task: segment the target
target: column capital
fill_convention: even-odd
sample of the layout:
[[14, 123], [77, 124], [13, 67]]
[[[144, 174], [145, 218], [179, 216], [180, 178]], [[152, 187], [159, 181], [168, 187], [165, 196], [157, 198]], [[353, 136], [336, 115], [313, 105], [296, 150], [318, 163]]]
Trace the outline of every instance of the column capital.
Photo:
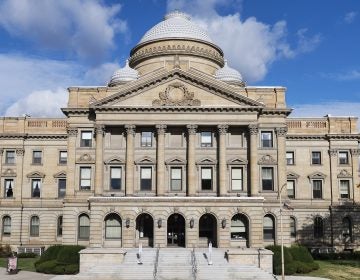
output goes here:
[[352, 156], [359, 156], [360, 154], [360, 149], [351, 149], [350, 151]]
[[16, 149], [16, 154], [19, 156], [24, 156], [24, 154], [25, 150], [20, 148], [21, 149]]
[[78, 129], [74, 127], [68, 127], [67, 130], [68, 137], [76, 137], [78, 133]]
[[250, 123], [249, 128], [250, 135], [257, 135], [259, 131], [258, 126], [257, 124], [251, 124]]
[[135, 135], [135, 131], [136, 127], [135, 125], [125, 125], [125, 127], [127, 135], [131, 135], [133, 136]]
[[196, 134], [198, 126], [199, 125], [191, 125], [193, 124], [189, 125], [186, 126], [188, 130], [188, 134], [191, 135], [192, 135]]
[[99, 134], [104, 135], [105, 133], [105, 125], [101, 124], [96, 124], [95, 127], [95, 134], [97, 135]]
[[287, 127], [279, 127], [275, 128], [275, 131], [278, 137], [285, 137], [287, 133], [288, 129]]
[[218, 130], [218, 133], [221, 135], [226, 134], [229, 127], [228, 125], [224, 124], [220, 125], [217, 126]]
[[329, 152], [330, 157], [333, 157], [337, 156], [337, 149], [329, 149], [328, 153]]
[[157, 131], [157, 134], [160, 135], [164, 135], [166, 131], [167, 125], [163, 124], [159, 124], [155, 126]]

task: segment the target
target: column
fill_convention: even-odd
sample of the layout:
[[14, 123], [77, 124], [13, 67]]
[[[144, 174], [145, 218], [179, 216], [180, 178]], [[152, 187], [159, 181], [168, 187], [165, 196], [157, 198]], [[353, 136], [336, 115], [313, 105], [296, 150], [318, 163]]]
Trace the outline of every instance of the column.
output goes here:
[[218, 154], [219, 152], [219, 192], [218, 190], [219, 196], [226, 196], [228, 191], [227, 186], [227, 181], [226, 170], [227, 172], [226, 165], [226, 134], [228, 129], [228, 125], [218, 125], [218, 131], [219, 139], [218, 137], [219, 142], [218, 144], [219, 149]]
[[160, 125], [156, 125], [157, 133], [157, 186], [156, 190], [157, 196], [163, 196], [165, 192], [165, 134], [167, 125], [161, 124]]
[[249, 125], [250, 139], [250, 192], [251, 196], [258, 196], [259, 191], [258, 172], [258, 126], [254, 124], [250, 124], [252, 125]]
[[352, 198], [353, 198], [355, 203], [359, 203], [360, 201], [360, 190], [358, 186], [359, 184], [358, 170], [359, 162], [360, 149], [353, 149], [351, 150], [352, 166], [352, 176], [353, 180], [352, 185], [352, 191], [353, 189]]
[[96, 142], [96, 149], [95, 170], [95, 196], [100, 195], [102, 194], [103, 190], [103, 141], [105, 130], [105, 129], [104, 125], [100, 125], [100, 124], [95, 126]]
[[[340, 202], [339, 201], [339, 191], [337, 179], [337, 157], [338, 153], [336, 149], [329, 149], [330, 163], [330, 175], [331, 195], [331, 204]], [[327, 198], [325, 195], [325, 186], [323, 186], [323, 198]]]
[[[275, 130], [277, 137], [277, 159], [278, 167], [277, 165], [278, 181], [278, 185], [279, 191], [286, 183], [287, 185], [286, 164], [286, 139], [287, 127], [279, 127], [275, 129]], [[286, 187], [285, 187], [281, 195], [285, 197], [287, 197]]]
[[125, 192], [126, 196], [130, 196], [134, 194], [134, 147], [135, 129], [135, 125], [125, 125], [126, 133], [127, 136], [126, 141], [126, 179]]
[[190, 196], [194, 196], [196, 193], [196, 174], [195, 153], [195, 145], [196, 137], [197, 125], [187, 125], [188, 133], [188, 144], [187, 142], [188, 148], [187, 146], [188, 152], [188, 161], [187, 176], [188, 174], [187, 181], [188, 186], [187, 191], [187, 195]]
[[75, 167], [76, 155], [76, 140], [78, 133], [78, 129], [73, 127], [69, 127], [67, 130], [68, 138], [67, 153], [68, 151], [67, 166], [67, 172], [66, 193], [66, 197], [70, 197], [74, 196], [75, 192], [75, 171], [76, 165]]
[[24, 165], [24, 155], [25, 151], [22, 147], [17, 149], [16, 150], [16, 169], [17, 177], [16, 182], [13, 187], [13, 196], [14, 196], [16, 200], [20, 200], [25, 197], [27, 196], [23, 194], [31, 193], [23, 187], [28, 185], [24, 183], [23, 171]]

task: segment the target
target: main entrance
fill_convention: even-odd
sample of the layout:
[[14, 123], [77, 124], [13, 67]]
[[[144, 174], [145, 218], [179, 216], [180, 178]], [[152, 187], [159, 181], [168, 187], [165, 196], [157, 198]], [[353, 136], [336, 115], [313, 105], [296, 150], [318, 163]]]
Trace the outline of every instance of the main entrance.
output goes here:
[[149, 214], [145, 213], [139, 215], [136, 220], [136, 235], [137, 247], [139, 243], [142, 243], [142, 246], [147, 247], [153, 247], [153, 223], [154, 225], [153, 219]]
[[199, 238], [200, 244], [207, 246], [208, 246], [209, 242], [211, 242], [213, 247], [217, 247], [217, 223], [216, 219], [213, 215], [209, 214], [205, 214], [200, 218], [199, 223]]
[[168, 219], [167, 224], [167, 244], [168, 246], [172, 246], [185, 247], [185, 220], [182, 215], [176, 213], [171, 215]]

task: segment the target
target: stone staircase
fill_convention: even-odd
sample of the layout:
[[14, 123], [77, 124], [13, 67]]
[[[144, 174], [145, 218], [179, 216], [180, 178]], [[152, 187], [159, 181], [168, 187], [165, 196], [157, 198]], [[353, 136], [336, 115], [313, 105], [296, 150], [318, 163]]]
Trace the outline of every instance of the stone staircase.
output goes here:
[[159, 251], [159, 258], [157, 278], [159, 280], [172, 280], [193, 279], [191, 273], [192, 269], [191, 262], [191, 250], [183, 248], [176, 248], [172, 249], [170, 248], [166, 248]]

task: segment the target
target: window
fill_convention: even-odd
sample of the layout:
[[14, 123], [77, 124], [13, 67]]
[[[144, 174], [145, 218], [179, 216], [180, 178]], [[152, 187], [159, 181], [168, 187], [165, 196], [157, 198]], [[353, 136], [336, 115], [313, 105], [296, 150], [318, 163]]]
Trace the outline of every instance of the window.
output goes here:
[[342, 227], [343, 237], [349, 240], [344, 240], [347, 241], [352, 242], [352, 223], [350, 218], [348, 217], [344, 217], [342, 221]]
[[312, 152], [311, 164], [316, 165], [320, 165], [321, 163], [321, 152], [315, 151], [317, 152]]
[[350, 198], [350, 190], [349, 192], [350, 186], [350, 181], [348, 180], [340, 180], [340, 198]]
[[13, 196], [13, 192], [14, 180], [12, 179], [5, 179], [4, 186], [5, 184], [5, 188], [4, 192], [5, 190], [4, 197], [7, 198], [12, 198]]
[[84, 214], [83, 214], [79, 216], [79, 222], [78, 220], [79, 225], [78, 232], [78, 238], [82, 240], [89, 240], [90, 234], [90, 220], [88, 215]]
[[206, 132], [201, 132], [201, 147], [212, 147], [212, 133], [208, 131], [204, 131]]
[[210, 167], [204, 167], [202, 168], [201, 169], [201, 190], [211, 190], [212, 188], [212, 168]]
[[235, 167], [231, 168], [231, 189], [236, 191], [241, 190], [239, 191], [243, 190], [242, 176], [243, 172], [241, 167]]
[[274, 240], [275, 238], [274, 222], [274, 218], [270, 215], [265, 215], [264, 218], [263, 223], [264, 221], [263, 230], [263, 236], [264, 240]]
[[262, 167], [262, 190], [265, 191], [269, 191], [273, 190], [273, 168], [271, 167]]
[[66, 164], [67, 162], [67, 151], [60, 151], [59, 154], [59, 164]]
[[83, 147], [92, 147], [92, 131], [82, 131], [81, 134], [81, 139], [80, 146]]
[[111, 214], [107, 216], [105, 220], [105, 238], [108, 239], [120, 239], [121, 237], [121, 220], [119, 216], [115, 214]]
[[39, 235], [39, 231], [40, 221], [38, 216], [32, 216], [30, 220], [30, 236], [33, 237], [38, 237]]
[[63, 216], [59, 216], [57, 220], [57, 236], [60, 236], [58, 237], [62, 236], [63, 228]]
[[42, 151], [33, 151], [33, 158], [32, 163], [35, 164], [41, 164], [42, 162]]
[[296, 221], [294, 217], [290, 217], [290, 237], [295, 238], [296, 238]]
[[273, 147], [272, 132], [266, 131], [265, 132], [261, 132], [261, 147], [266, 148], [271, 148]]
[[339, 164], [344, 165], [350, 164], [349, 163], [349, 155], [347, 151], [340, 151], [338, 155], [339, 157]]
[[294, 152], [286, 152], [286, 159], [287, 165], [293, 165], [295, 164], [294, 159]]
[[141, 147], [152, 147], [152, 132], [146, 131], [142, 132], [141, 133]]
[[322, 180], [312, 180], [313, 192], [313, 198], [316, 199], [322, 199], [322, 182], [323, 184]]
[[6, 151], [5, 158], [5, 164], [15, 164], [15, 151]]
[[141, 180], [140, 185], [140, 190], [143, 191], [151, 191], [152, 187], [152, 168], [150, 167], [141, 167], [140, 172], [141, 173], [140, 176]]
[[5, 236], [10, 236], [11, 234], [11, 217], [9, 216], [4, 216], [2, 220], [2, 235]]
[[171, 190], [174, 191], [181, 191], [182, 187], [182, 168], [180, 167], [171, 167]]
[[122, 172], [122, 168], [120, 167], [111, 167], [110, 170], [110, 189], [113, 190], [121, 190], [121, 184]]
[[58, 179], [58, 197], [60, 198], [64, 198], [66, 194], [66, 179], [62, 178], [63, 179]]
[[322, 238], [324, 234], [323, 223], [323, 219], [320, 217], [316, 217], [314, 220], [314, 238]]
[[231, 239], [240, 239], [247, 240], [247, 220], [243, 215], [237, 214], [231, 219]]
[[91, 188], [91, 167], [81, 167], [80, 170], [80, 190], [90, 190]]
[[32, 198], [40, 198], [41, 194], [41, 179], [32, 179]]
[[294, 199], [295, 197], [295, 181], [293, 180], [288, 180], [287, 183], [287, 194], [288, 198]]

